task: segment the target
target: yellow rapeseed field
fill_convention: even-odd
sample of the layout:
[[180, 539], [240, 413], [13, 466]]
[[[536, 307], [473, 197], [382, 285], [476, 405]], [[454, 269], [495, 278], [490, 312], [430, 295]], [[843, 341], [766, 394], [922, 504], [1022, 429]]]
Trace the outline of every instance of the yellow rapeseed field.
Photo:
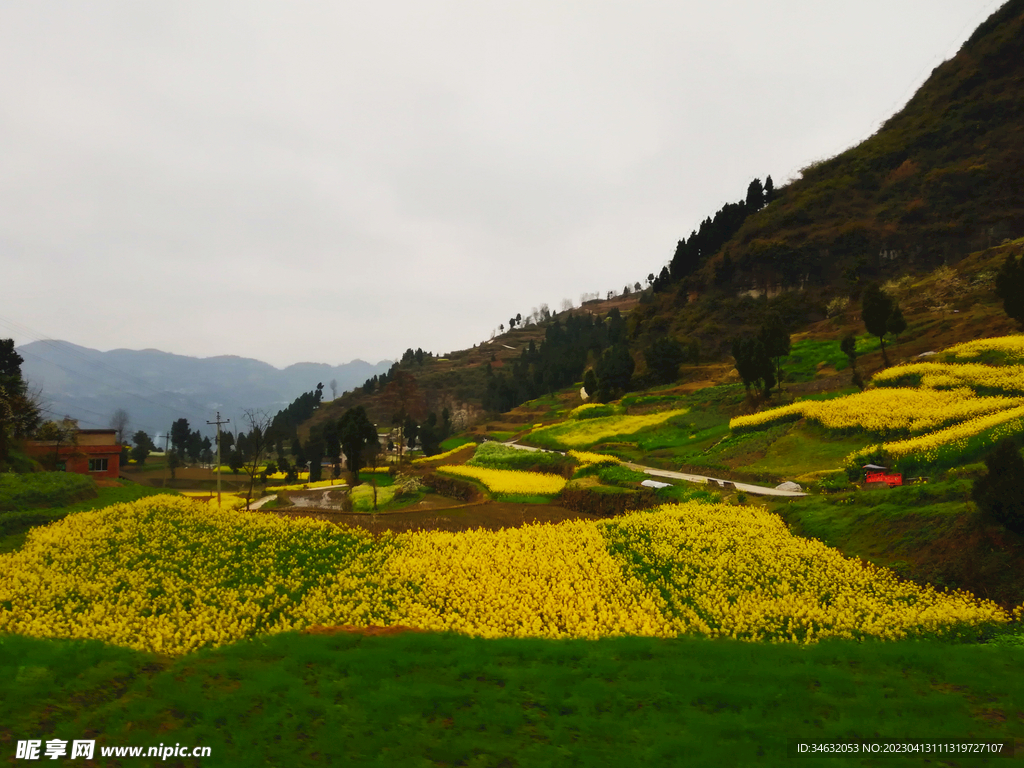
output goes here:
[[846, 461], [848, 466], [857, 467], [868, 457], [880, 452], [887, 460], [897, 461], [913, 455], [923, 463], [932, 463], [938, 460], [941, 452], [962, 453], [973, 440], [983, 446], [993, 446], [1005, 437], [1011, 437], [1024, 432], [1024, 404], [1016, 407], [981, 416], [940, 430], [908, 439], [870, 446], [851, 454]]
[[462, 445], [441, 453], [430, 456], [422, 456], [412, 460], [412, 464], [421, 464], [445, 459], [466, 448], [468, 445]]
[[439, 472], [469, 477], [481, 481], [490, 491], [500, 494], [533, 495], [550, 495], [559, 493], [566, 483], [565, 479], [557, 475], [517, 470], [509, 470], [463, 465], [445, 465], [438, 468]]
[[846, 557], [818, 542], [794, 537], [779, 518], [760, 508], [688, 503], [600, 522], [588, 521], [464, 533], [422, 532], [377, 537], [313, 520], [288, 520], [262, 513], [218, 512], [180, 497], [160, 496], [75, 515], [31, 532], [21, 551], [0, 556], [0, 631], [43, 637], [94, 638], [133, 648], [173, 654], [317, 624], [403, 625], [489, 637], [594, 637], [635, 634], [669, 637], [683, 633], [782, 642], [811, 642], [824, 637], [897, 638], [948, 631], [959, 626], [1009, 621], [1009, 616], [994, 604], [963, 593], [950, 594], [898, 580], [892, 573]]
[[676, 416], [686, 413], [689, 409], [678, 409], [638, 415], [617, 415], [562, 422], [534, 430], [532, 435], [542, 434], [560, 444], [573, 448], [584, 448], [614, 436], [635, 434], [643, 429], [661, 424]]
[[952, 361], [967, 361], [984, 356], [989, 353], [997, 353], [1004, 361], [1024, 363], [1024, 335], [1012, 335], [1008, 336], [983, 339], [979, 339], [954, 345], [943, 351], [943, 358]]
[[611, 455], [589, 452], [571, 450], [567, 452], [571, 458], [575, 459], [580, 466], [619, 464], [619, 459]]
[[877, 386], [904, 386], [908, 383], [918, 383], [921, 387], [935, 389], [951, 389], [967, 387], [976, 390], [996, 391], [1012, 395], [1024, 395], [1024, 365], [989, 365], [981, 363], [962, 363], [918, 362], [900, 365], [880, 371], [871, 380]]

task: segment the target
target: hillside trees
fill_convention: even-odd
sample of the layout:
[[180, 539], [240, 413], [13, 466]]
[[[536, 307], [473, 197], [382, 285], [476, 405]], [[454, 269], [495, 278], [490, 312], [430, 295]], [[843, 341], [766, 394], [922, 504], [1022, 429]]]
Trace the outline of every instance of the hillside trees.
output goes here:
[[1017, 258], [1013, 254], [1009, 254], [997, 274], [996, 279], [996, 293], [1003, 302], [1004, 312], [1024, 328], [1024, 256]]
[[781, 358], [789, 355], [791, 350], [790, 333], [788, 328], [780, 314], [776, 312], [769, 312], [766, 316], [760, 330], [759, 337], [769, 358], [775, 359], [776, 369], [776, 378], [781, 390]]
[[678, 378], [679, 366], [690, 359], [689, 350], [677, 340], [668, 336], [659, 336], [644, 353], [644, 357], [654, 383], [663, 384], [674, 382]]
[[485, 367], [486, 389], [483, 398], [484, 409], [495, 411], [507, 411], [528, 400], [555, 391], [579, 381], [590, 362], [607, 348], [616, 344], [625, 345], [627, 340], [626, 322], [618, 309], [612, 309], [602, 318], [585, 313], [571, 314], [567, 317], [554, 319], [545, 330], [545, 337], [539, 346], [531, 343], [524, 348], [518, 359], [513, 361], [508, 372], [503, 371], [495, 372], [489, 365]]
[[882, 289], [878, 283], [871, 283], [865, 288], [862, 298], [862, 317], [866, 330], [871, 334], [879, 337], [884, 364], [887, 368], [890, 363], [885, 349], [884, 338], [888, 333], [900, 333], [906, 329], [906, 323], [900, 309], [893, 298]]
[[[664, 276], [674, 283], [678, 282], [695, 273], [712, 256], [719, 252], [726, 242], [740, 229], [747, 217], [761, 209], [765, 204], [765, 190], [759, 179], [754, 179], [748, 186], [745, 198], [735, 203], [725, 203], [713, 217], [707, 217], [696, 230], [692, 231], [689, 237], [678, 241], [675, 252]], [[660, 276], [655, 282], [655, 291], [663, 290], [667, 286]]]
[[170, 433], [171, 444], [179, 458], [183, 457], [186, 453], [192, 433], [187, 418], [179, 418], [173, 422]]
[[430, 412], [427, 417], [426, 421], [419, 427], [419, 437], [424, 455], [428, 456], [432, 456], [440, 452], [440, 443], [443, 438], [441, 428], [438, 424], [438, 419], [435, 412]]
[[319, 407], [323, 399], [323, 383], [318, 383], [315, 389], [301, 395], [274, 416], [270, 428], [270, 436], [271, 442], [297, 437], [297, 427], [310, 418]]
[[856, 365], [857, 354], [856, 345], [856, 337], [852, 334], [847, 334], [840, 340], [840, 350], [848, 359], [852, 372], [852, 381], [862, 392], [865, 388], [865, 383]]
[[364, 406], [357, 406], [346, 411], [338, 422], [338, 431], [342, 450], [346, 457], [348, 467], [352, 475], [352, 486], [359, 485], [359, 469], [361, 468], [365, 447], [372, 442], [377, 444], [378, 440], [376, 428], [369, 420]]
[[141, 465], [145, 464], [146, 458], [155, 448], [154, 444], [149, 436], [145, 431], [139, 430], [132, 437], [132, 441], [134, 446], [131, 452], [131, 457], [137, 464]]
[[635, 363], [625, 343], [618, 343], [603, 352], [594, 369], [598, 384], [597, 393], [598, 399], [603, 402], [609, 402], [628, 390], [631, 378], [635, 368]]
[[409, 373], [402, 371], [396, 371], [385, 388], [383, 394], [385, 406], [392, 415], [392, 424], [399, 427], [402, 431], [402, 439], [400, 445], [400, 454], [404, 452], [405, 445], [409, 440], [408, 429], [415, 429], [415, 419], [422, 418], [424, 409], [423, 399], [416, 379]]
[[748, 392], [752, 384], [761, 390], [762, 396], [766, 397], [775, 383], [775, 366], [760, 336], [754, 336], [734, 340], [732, 346], [732, 352], [735, 362], [735, 366]]

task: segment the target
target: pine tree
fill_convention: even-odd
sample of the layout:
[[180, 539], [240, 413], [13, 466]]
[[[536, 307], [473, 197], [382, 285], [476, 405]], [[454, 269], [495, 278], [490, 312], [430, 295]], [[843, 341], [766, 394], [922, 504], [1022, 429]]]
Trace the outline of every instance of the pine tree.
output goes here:
[[745, 203], [747, 214], [753, 213], [764, 207], [765, 201], [764, 187], [759, 179], [755, 178], [748, 186]]
[[866, 330], [871, 334], [879, 337], [884, 364], [888, 368], [889, 362], [884, 344], [884, 336], [890, 332], [890, 320], [895, 312], [899, 311], [895, 301], [876, 283], [871, 283], [865, 288], [862, 298], [862, 317]]
[[789, 330], [782, 318], [777, 312], [770, 312], [766, 317], [760, 331], [760, 338], [765, 348], [766, 354], [775, 360], [776, 372], [776, 378], [781, 391], [781, 358], [789, 355], [791, 347], [790, 334]]

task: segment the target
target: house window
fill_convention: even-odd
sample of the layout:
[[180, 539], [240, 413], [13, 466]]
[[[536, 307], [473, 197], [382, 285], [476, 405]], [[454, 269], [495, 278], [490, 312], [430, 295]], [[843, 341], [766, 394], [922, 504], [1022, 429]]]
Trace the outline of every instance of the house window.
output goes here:
[[99, 459], [89, 459], [88, 464], [90, 472], [102, 472], [108, 470], [108, 458], [101, 458]]

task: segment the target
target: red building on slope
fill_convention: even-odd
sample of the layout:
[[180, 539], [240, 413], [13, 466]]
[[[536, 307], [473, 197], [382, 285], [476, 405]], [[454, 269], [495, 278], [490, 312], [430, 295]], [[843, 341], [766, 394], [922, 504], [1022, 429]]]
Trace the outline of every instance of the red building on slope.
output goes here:
[[98, 477], [118, 478], [119, 473], [119, 463], [121, 447], [116, 441], [116, 431], [112, 429], [81, 429], [76, 432], [76, 443], [59, 445], [54, 441], [27, 441], [26, 452], [46, 467], [59, 471], [66, 471]]

